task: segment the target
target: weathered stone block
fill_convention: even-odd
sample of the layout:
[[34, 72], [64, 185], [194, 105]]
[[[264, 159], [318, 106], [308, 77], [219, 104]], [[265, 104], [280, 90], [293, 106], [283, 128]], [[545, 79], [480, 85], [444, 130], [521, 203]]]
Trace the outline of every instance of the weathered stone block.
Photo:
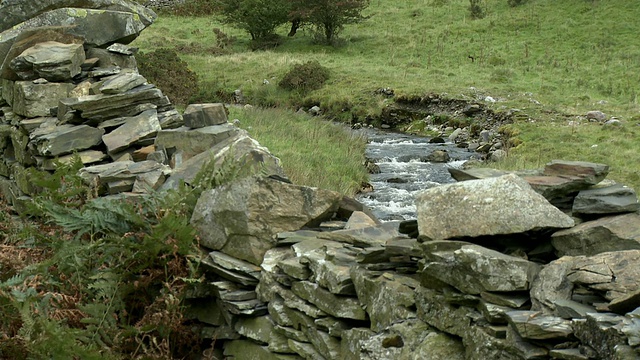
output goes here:
[[296, 230], [306, 225], [320, 222], [333, 214], [341, 197], [340, 194], [330, 191], [294, 185], [271, 179], [251, 177], [203, 193], [198, 201], [190, 223], [201, 233], [201, 245], [259, 265], [262, 261], [265, 253], [277, 244], [274, 236], [279, 232]]
[[186, 126], [193, 129], [206, 127], [216, 125], [221, 125], [227, 123], [227, 111], [224, 104], [218, 103], [213, 104], [192, 104], [188, 105], [183, 114], [183, 118]]
[[572, 256], [585, 255], [589, 256], [604, 252], [640, 249], [640, 215], [636, 213], [606, 217], [595, 220], [582, 223], [570, 229], [562, 230], [557, 232], [552, 235], [552, 243], [559, 256], [567, 255]]
[[57, 127], [50, 133], [38, 137], [34, 140], [39, 154], [45, 156], [56, 156], [84, 150], [97, 145], [101, 143], [104, 130], [95, 128], [85, 125], [71, 126], [73, 125], [63, 125]]
[[70, 43], [72, 44], [65, 44], [54, 41], [46, 41], [35, 45], [25, 50], [19, 55], [11, 60], [10, 67], [17, 75], [22, 80], [33, 80], [41, 78], [54, 82], [62, 82], [70, 80], [81, 72], [81, 66], [85, 59], [85, 52], [82, 44]]
[[102, 136], [102, 140], [105, 144], [109, 153], [113, 154], [123, 150], [142, 140], [155, 136], [161, 129], [156, 110], [147, 110], [134, 117], [128, 118], [124, 124], [113, 130], [109, 133]]
[[70, 83], [42, 83], [30, 81], [16, 81], [14, 85], [12, 102], [13, 110], [16, 114], [29, 118], [45, 116], [51, 116], [51, 109], [57, 106], [60, 99], [67, 98], [69, 94], [73, 89], [74, 85]]

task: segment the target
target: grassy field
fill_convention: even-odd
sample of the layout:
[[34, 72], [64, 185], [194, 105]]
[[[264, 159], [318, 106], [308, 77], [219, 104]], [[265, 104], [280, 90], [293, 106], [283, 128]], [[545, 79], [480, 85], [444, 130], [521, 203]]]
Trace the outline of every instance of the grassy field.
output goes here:
[[[389, 100], [373, 94], [376, 89], [386, 87], [394, 89], [397, 94], [446, 93], [452, 97], [474, 100], [489, 95], [499, 101], [490, 105], [497, 110], [520, 109], [534, 121], [524, 121], [514, 124], [525, 144], [509, 151], [510, 159], [499, 166], [533, 167], [555, 158], [603, 162], [612, 165], [612, 178], [640, 189], [638, 177], [637, 124], [640, 120], [638, 93], [640, 89], [640, 48], [638, 41], [640, 8], [634, 1], [532, 0], [516, 8], [509, 7], [506, 0], [488, 0], [484, 2], [486, 18], [470, 20], [467, 0], [372, 0], [365, 14], [371, 17], [365, 22], [347, 27], [341, 34], [343, 46], [331, 47], [314, 44], [309, 33], [304, 31], [286, 40], [280, 47], [267, 51], [248, 51], [249, 35], [228, 25], [222, 25], [213, 17], [181, 17], [164, 15], [135, 42], [144, 52], [164, 47], [175, 48], [200, 78], [201, 97], [214, 101], [241, 88], [248, 102], [264, 106], [296, 108], [302, 105], [318, 104], [334, 118], [348, 120], [376, 116]], [[303, 95], [279, 89], [276, 84], [292, 65], [314, 60], [331, 70], [331, 78], [323, 88]], [[576, 117], [590, 110], [600, 110], [623, 121], [622, 128], [606, 129], [597, 124], [590, 124]], [[232, 39], [221, 48], [215, 33], [216, 27]], [[284, 26], [279, 32], [284, 37], [288, 30]]]
[[305, 115], [296, 114], [290, 111], [279, 109], [258, 109], [244, 110], [233, 107], [230, 112], [230, 117], [242, 119], [238, 126], [247, 130], [252, 137], [268, 147], [270, 151], [278, 156], [282, 161], [283, 168], [293, 183], [318, 187], [337, 191], [347, 194], [353, 194], [361, 188], [361, 183], [368, 181], [368, 175], [363, 165], [366, 139], [351, 132], [345, 130], [342, 126]]

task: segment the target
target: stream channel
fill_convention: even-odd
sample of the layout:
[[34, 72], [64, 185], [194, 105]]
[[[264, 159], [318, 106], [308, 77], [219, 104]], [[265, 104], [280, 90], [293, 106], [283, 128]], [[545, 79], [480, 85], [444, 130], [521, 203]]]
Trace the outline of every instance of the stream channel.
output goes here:
[[[454, 143], [429, 144], [429, 138], [371, 129], [363, 129], [369, 141], [366, 150], [366, 158], [378, 165], [381, 173], [370, 175], [370, 183], [375, 190], [358, 195], [358, 200], [369, 207], [380, 220], [384, 221], [416, 219], [415, 196], [422, 191], [444, 183], [450, 183], [455, 182], [450, 175], [447, 168], [451, 167], [460, 168], [465, 161], [474, 157], [474, 153], [457, 147]], [[445, 150], [449, 155], [451, 161], [444, 163], [426, 162], [427, 156], [436, 150]]]

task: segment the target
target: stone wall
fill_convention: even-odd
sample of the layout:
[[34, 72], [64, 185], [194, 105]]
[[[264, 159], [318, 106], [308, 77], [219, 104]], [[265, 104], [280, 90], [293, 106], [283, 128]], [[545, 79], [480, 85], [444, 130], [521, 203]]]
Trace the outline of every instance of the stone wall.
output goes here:
[[[207, 296], [192, 299], [192, 316], [204, 324], [202, 335], [223, 343], [224, 358], [253, 359], [640, 359], [640, 218], [636, 194], [631, 189], [609, 182], [600, 183], [608, 171], [606, 165], [557, 161], [547, 165], [543, 171], [508, 174], [494, 170], [453, 171], [460, 182], [427, 190], [418, 197], [418, 221], [379, 224], [364, 208], [341, 200], [335, 213], [349, 221], [331, 221], [294, 231], [296, 224], [287, 227], [259, 225], [260, 234], [238, 224], [252, 224], [264, 214], [264, 210], [234, 212], [234, 221], [223, 226], [220, 216], [235, 207], [231, 201], [246, 193], [245, 210], [252, 207], [252, 199], [262, 199], [261, 205], [272, 213], [269, 224], [283, 224], [292, 216], [282, 210], [295, 201], [280, 202], [272, 187], [255, 180], [211, 192], [200, 199], [192, 219], [210, 253], [203, 263], [211, 277], [198, 292]], [[562, 212], [548, 200], [574, 205]], [[312, 216], [297, 223], [313, 224]], [[246, 255], [256, 248], [262, 249], [258, 254]]]
[[147, 0], [140, 3], [142, 3], [146, 6], [155, 10], [163, 10], [170, 9], [177, 5], [185, 2], [185, 0]]
[[156, 18], [155, 12], [124, 0], [102, 1], [84, 1], [64, 0], [58, 6], [80, 5], [102, 7], [94, 8], [57, 8], [46, 0], [40, 4], [26, 2], [6, 5], [12, 13], [11, 21], [18, 23], [0, 34], [1, 83], [0, 116], [0, 188], [7, 199], [19, 207], [39, 190], [30, 181], [34, 172], [55, 170], [57, 162], [71, 162], [77, 155], [85, 166], [80, 175], [102, 195], [124, 194], [133, 196], [162, 188], [175, 188], [180, 181], [190, 182], [204, 163], [214, 158], [220, 162], [230, 147], [234, 148], [233, 155], [263, 164], [267, 174], [283, 175], [278, 160], [241, 130], [227, 122], [226, 108], [221, 104], [193, 104], [186, 109], [183, 117], [160, 90], [138, 73], [135, 57], [136, 48], [126, 45]]

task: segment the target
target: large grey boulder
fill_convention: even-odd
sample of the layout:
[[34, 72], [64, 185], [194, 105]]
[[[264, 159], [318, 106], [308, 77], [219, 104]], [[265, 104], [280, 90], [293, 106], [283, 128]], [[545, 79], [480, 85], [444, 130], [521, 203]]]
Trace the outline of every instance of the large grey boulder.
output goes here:
[[201, 237], [201, 245], [258, 265], [262, 262], [265, 252], [278, 244], [273, 236], [279, 232], [298, 230], [306, 225], [315, 225], [332, 216], [342, 196], [336, 192], [291, 184], [267, 178], [249, 177], [230, 184], [204, 192], [198, 200], [190, 222], [197, 230]]
[[444, 185], [429, 189], [419, 194], [416, 199], [419, 230], [420, 236], [435, 240], [477, 236], [520, 233], [533, 230], [570, 228], [574, 225], [574, 221], [551, 204], [543, 197], [531, 189], [527, 182], [516, 175], [510, 174], [504, 176]]
[[136, 14], [140, 17], [141, 22], [148, 26], [152, 24], [157, 16], [153, 11], [135, 2], [126, 0], [45, 0], [35, 1], [13, 0], [6, 0], [0, 3], [0, 13], [4, 14], [0, 20], [0, 32], [7, 30], [14, 26], [45, 12], [58, 8], [80, 8], [102, 10], [107, 10], [123, 12], [128, 12]]
[[604, 252], [625, 250], [640, 249], [640, 214], [636, 213], [606, 217], [595, 220], [582, 223], [572, 228], [559, 231], [552, 235], [552, 243], [557, 252], [558, 256], [568, 255], [572, 256], [585, 255], [589, 256]]

